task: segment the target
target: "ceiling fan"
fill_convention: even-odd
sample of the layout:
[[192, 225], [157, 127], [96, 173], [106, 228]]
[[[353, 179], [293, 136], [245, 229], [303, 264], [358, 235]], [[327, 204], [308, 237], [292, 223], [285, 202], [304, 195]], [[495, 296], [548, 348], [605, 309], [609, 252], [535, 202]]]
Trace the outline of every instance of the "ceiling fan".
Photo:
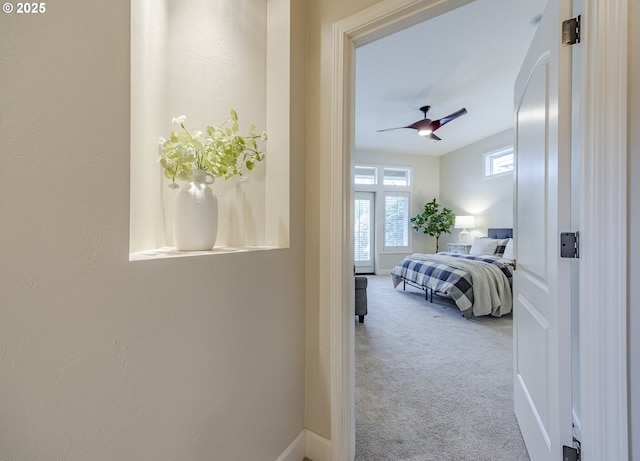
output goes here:
[[432, 120], [427, 118], [427, 113], [431, 107], [427, 105], [420, 108], [424, 115], [424, 118], [413, 123], [407, 126], [384, 129], [377, 131], [381, 132], [408, 128], [417, 130], [417, 134], [421, 136], [428, 137], [436, 141], [440, 141], [442, 139], [433, 133], [447, 123], [467, 113], [466, 108], [463, 108], [449, 115], [437, 120]]

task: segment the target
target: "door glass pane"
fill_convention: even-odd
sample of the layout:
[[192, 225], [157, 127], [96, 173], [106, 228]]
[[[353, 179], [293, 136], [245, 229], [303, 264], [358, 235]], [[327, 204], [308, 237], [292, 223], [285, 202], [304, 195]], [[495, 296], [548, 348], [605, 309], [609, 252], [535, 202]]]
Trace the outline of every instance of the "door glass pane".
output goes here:
[[384, 234], [386, 247], [404, 247], [408, 246], [409, 228], [409, 197], [406, 195], [385, 195], [385, 230]]
[[354, 225], [355, 229], [354, 242], [355, 256], [355, 261], [369, 261], [371, 258], [371, 230], [370, 226], [371, 220], [371, 200], [365, 199], [364, 200], [356, 199], [354, 207], [355, 213]]

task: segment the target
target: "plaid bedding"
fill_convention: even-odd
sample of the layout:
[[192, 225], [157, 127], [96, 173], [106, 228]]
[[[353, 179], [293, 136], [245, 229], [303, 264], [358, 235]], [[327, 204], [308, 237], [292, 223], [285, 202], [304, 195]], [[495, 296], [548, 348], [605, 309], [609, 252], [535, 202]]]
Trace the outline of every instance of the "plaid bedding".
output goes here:
[[[404, 259], [394, 267], [391, 273], [394, 287], [403, 281], [433, 292], [449, 295], [454, 301], [463, 314], [467, 317], [474, 316], [472, 308], [474, 304], [474, 295], [472, 279], [471, 275], [463, 269], [455, 267], [455, 258], [462, 258], [467, 261], [475, 261], [479, 264], [489, 264], [497, 266], [507, 279], [510, 287], [512, 283], [513, 270], [512, 261], [497, 256], [460, 254], [443, 252], [436, 255], [414, 254]], [[448, 257], [453, 265], [446, 264]], [[497, 315], [493, 311], [491, 315]], [[501, 312], [500, 315], [508, 312]]]

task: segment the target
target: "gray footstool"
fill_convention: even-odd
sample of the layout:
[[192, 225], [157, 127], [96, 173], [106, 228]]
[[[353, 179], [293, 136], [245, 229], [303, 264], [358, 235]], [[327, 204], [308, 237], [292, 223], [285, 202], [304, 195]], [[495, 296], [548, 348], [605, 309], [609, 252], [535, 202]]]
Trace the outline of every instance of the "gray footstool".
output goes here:
[[364, 317], [367, 313], [367, 289], [368, 279], [364, 276], [355, 276], [355, 313], [359, 318], [359, 323], [364, 323]]

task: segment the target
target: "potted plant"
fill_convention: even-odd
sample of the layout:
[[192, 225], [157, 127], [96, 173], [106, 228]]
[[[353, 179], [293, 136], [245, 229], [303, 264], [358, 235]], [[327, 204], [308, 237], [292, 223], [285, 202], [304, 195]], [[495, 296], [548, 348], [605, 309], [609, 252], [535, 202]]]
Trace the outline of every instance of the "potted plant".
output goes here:
[[444, 207], [441, 209], [435, 198], [432, 201], [425, 204], [423, 212], [410, 219], [415, 231], [421, 231], [425, 234], [432, 236], [436, 238], [436, 252], [439, 252], [439, 238], [442, 233], [450, 233], [450, 229], [454, 226], [455, 216], [451, 209]]
[[160, 140], [160, 155], [159, 162], [166, 178], [171, 180], [169, 188], [180, 188], [175, 179], [187, 182], [187, 186], [180, 189], [175, 198], [174, 223], [174, 238], [177, 249], [189, 251], [196, 250], [212, 250], [217, 236], [218, 206], [217, 198], [209, 187], [219, 176], [228, 180], [236, 176], [245, 179], [245, 172], [253, 170], [256, 163], [262, 161], [266, 154], [258, 147], [258, 141], [266, 141], [267, 137], [266, 133], [256, 134], [253, 124], [246, 135], [239, 134], [238, 116], [235, 110], [231, 108], [229, 118], [220, 126], [206, 126], [204, 133], [200, 131], [190, 132], [185, 125], [186, 116], [175, 117], [171, 122], [179, 124], [182, 130], [171, 132], [169, 138]]

